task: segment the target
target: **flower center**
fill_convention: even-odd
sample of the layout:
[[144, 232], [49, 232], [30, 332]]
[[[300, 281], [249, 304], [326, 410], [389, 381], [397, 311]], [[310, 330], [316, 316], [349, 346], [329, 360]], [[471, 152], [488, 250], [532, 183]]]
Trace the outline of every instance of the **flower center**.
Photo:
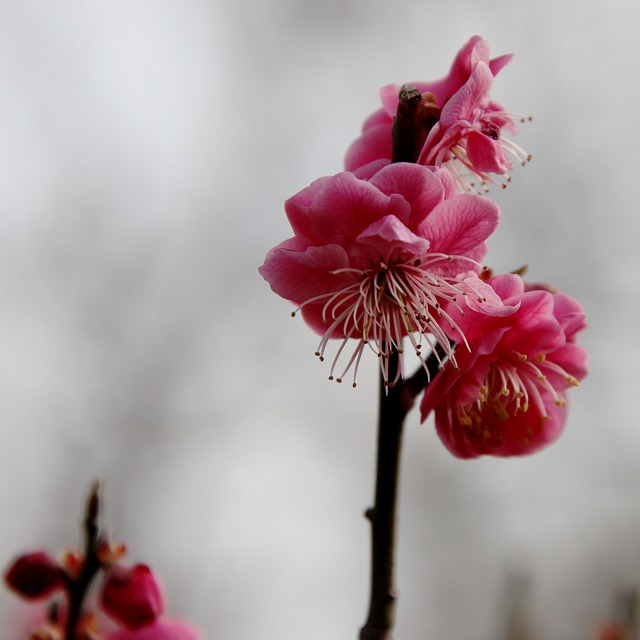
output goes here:
[[[464, 425], [472, 436], [477, 437], [488, 443], [494, 441], [499, 445], [502, 438], [497, 428], [508, 419], [528, 412], [532, 406], [540, 417], [540, 429], [550, 419], [544, 397], [551, 398], [557, 406], [565, 406], [566, 402], [563, 396], [547, 377], [550, 373], [560, 376], [567, 385], [578, 386], [579, 382], [558, 365], [547, 360], [544, 353], [538, 353], [532, 360], [523, 354], [513, 352], [510, 356], [493, 363], [475, 402], [464, 405], [459, 408], [458, 417], [459, 422]], [[526, 435], [523, 440], [524, 445], [530, 444]]]
[[[352, 275], [352, 281], [336, 291], [311, 298], [303, 303], [292, 315], [307, 305], [324, 302], [321, 311], [322, 321], [327, 327], [321, 339], [315, 355], [323, 361], [330, 338], [340, 338], [341, 342], [333, 359], [328, 379], [340, 382], [353, 367], [353, 386], [356, 387], [356, 376], [362, 354], [367, 346], [378, 356], [385, 384], [392, 386], [402, 377], [402, 358], [393, 379], [389, 379], [389, 358], [393, 351], [403, 354], [403, 337], [408, 336], [413, 349], [423, 366], [428, 370], [422, 349], [425, 343], [436, 356], [441, 364], [448, 358], [457, 367], [452, 345], [442, 327], [444, 321], [463, 335], [457, 324], [442, 307], [443, 303], [451, 303], [460, 308], [459, 297], [475, 293], [466, 284], [463, 288], [458, 278], [440, 275], [436, 265], [441, 266], [453, 260], [453, 256], [433, 253], [418, 259], [406, 256], [372, 265], [367, 269], [345, 268], [332, 271], [332, 275]], [[337, 375], [339, 361], [348, 342], [352, 338], [358, 341], [341, 372]], [[436, 343], [442, 347], [444, 355], [437, 354]]]
[[[485, 111], [479, 108], [469, 129], [475, 129], [492, 140], [498, 142], [506, 154], [524, 167], [533, 157], [516, 143], [509, 139], [502, 136], [501, 129], [506, 126], [511, 128], [515, 132], [513, 123], [517, 120], [522, 124], [533, 119], [532, 116], [526, 116], [506, 111]], [[498, 182], [489, 172], [476, 168], [467, 155], [467, 142], [464, 132], [450, 150], [450, 154], [446, 161], [446, 165], [454, 176], [456, 182], [461, 190], [470, 193], [488, 193], [490, 184], [500, 185], [503, 190], [511, 180], [510, 176], [505, 173], [506, 182]]]

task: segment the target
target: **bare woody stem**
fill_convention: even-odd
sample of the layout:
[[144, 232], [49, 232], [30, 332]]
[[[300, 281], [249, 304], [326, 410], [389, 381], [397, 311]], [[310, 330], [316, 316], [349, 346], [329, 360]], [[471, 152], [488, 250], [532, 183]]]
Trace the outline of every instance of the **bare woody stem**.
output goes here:
[[[404, 422], [418, 395], [439, 370], [439, 359], [433, 354], [425, 361], [428, 372], [422, 367], [412, 376], [389, 389], [381, 378], [380, 385], [375, 497], [374, 506], [366, 511], [365, 516], [371, 523], [371, 585], [369, 610], [367, 620], [360, 632], [360, 640], [391, 640], [394, 626], [397, 595], [395, 584], [395, 564], [397, 509], [401, 448]], [[393, 352], [389, 364], [389, 376], [394, 376], [400, 355]]]
[[[367, 621], [360, 633], [360, 640], [391, 640], [395, 619], [396, 598], [395, 579], [396, 517], [400, 458], [404, 419], [408, 411], [403, 393], [405, 386], [402, 381], [392, 388], [387, 388], [382, 378], [380, 384], [376, 482], [374, 506], [365, 513], [371, 524], [372, 545], [371, 550], [371, 586], [369, 611]], [[394, 375], [398, 364], [399, 355], [395, 353], [390, 357], [389, 368], [389, 376]]]
[[84, 540], [85, 546], [84, 563], [80, 574], [77, 579], [72, 581], [68, 584], [69, 608], [66, 626], [65, 640], [74, 640], [76, 636], [76, 627], [80, 619], [84, 602], [88, 589], [100, 566], [97, 554], [97, 547], [99, 540], [100, 485], [98, 481], [92, 487], [86, 503], [83, 525]]
[[[401, 448], [404, 421], [418, 394], [426, 385], [431, 375], [435, 375], [438, 370], [438, 359], [433, 355], [426, 361], [430, 374], [423, 370], [419, 371], [407, 380], [400, 379], [395, 386], [388, 386], [380, 376], [376, 483], [374, 505], [365, 514], [371, 525], [371, 581], [370, 600], [367, 621], [360, 631], [360, 640], [392, 640], [397, 597], [395, 583], [395, 565], [397, 502]], [[402, 85], [398, 109], [393, 128], [392, 162], [416, 162], [425, 139], [434, 123], [432, 105], [428, 103], [413, 85]], [[398, 368], [400, 355], [395, 350], [389, 356], [388, 379], [393, 381]]]

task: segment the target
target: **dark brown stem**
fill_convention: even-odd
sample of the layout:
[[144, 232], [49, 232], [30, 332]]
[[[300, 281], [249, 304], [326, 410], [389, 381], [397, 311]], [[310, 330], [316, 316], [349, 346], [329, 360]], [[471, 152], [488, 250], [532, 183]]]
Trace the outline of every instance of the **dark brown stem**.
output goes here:
[[97, 551], [99, 539], [100, 486], [100, 482], [95, 482], [87, 499], [83, 524], [85, 549], [84, 561], [81, 573], [76, 580], [71, 580], [68, 587], [69, 605], [65, 636], [65, 640], [75, 640], [76, 627], [81, 617], [83, 604], [90, 585], [100, 567]]
[[[401, 448], [404, 421], [418, 394], [426, 385], [432, 374], [438, 373], [438, 360], [434, 353], [427, 361], [428, 373], [422, 369], [407, 380], [400, 379], [396, 385], [388, 387], [381, 374], [379, 409], [375, 499], [374, 504], [365, 514], [371, 524], [371, 581], [370, 600], [367, 621], [360, 631], [360, 640], [392, 640], [397, 598], [395, 583], [395, 565], [397, 502]], [[439, 110], [434, 105], [430, 94], [423, 95], [412, 85], [405, 84], [400, 91], [398, 108], [392, 131], [392, 162], [416, 162], [427, 135], [439, 116]], [[389, 355], [388, 380], [395, 380], [400, 356], [395, 350]]]
[[[371, 585], [369, 611], [366, 623], [360, 631], [360, 640], [391, 640], [395, 619], [395, 612], [397, 596], [395, 584], [395, 562], [397, 515], [397, 503], [401, 449], [404, 422], [418, 395], [438, 372], [444, 352], [437, 345], [438, 355], [434, 352], [426, 359], [426, 370], [422, 366], [408, 379], [399, 381], [394, 387], [388, 388], [381, 376], [380, 387], [375, 498], [374, 506], [366, 511], [365, 516], [371, 523]], [[389, 360], [389, 376], [391, 380], [397, 370], [399, 355], [395, 352]]]
[[[372, 540], [371, 555], [371, 580], [370, 603], [367, 621], [360, 633], [360, 640], [391, 640], [395, 619], [396, 598], [395, 577], [395, 553], [397, 496], [401, 447], [404, 420], [412, 402], [407, 403], [405, 388], [403, 381], [391, 388], [387, 387], [381, 375], [380, 388], [377, 460], [375, 499], [374, 506], [368, 510], [365, 515], [370, 520]], [[399, 354], [393, 353], [389, 361], [389, 376], [392, 380], [399, 365]]]
[[439, 119], [440, 110], [434, 103], [435, 97], [428, 93], [422, 94], [414, 85], [406, 83], [402, 86], [399, 93], [399, 103], [392, 130], [392, 162], [403, 162], [416, 163], [429, 132]]

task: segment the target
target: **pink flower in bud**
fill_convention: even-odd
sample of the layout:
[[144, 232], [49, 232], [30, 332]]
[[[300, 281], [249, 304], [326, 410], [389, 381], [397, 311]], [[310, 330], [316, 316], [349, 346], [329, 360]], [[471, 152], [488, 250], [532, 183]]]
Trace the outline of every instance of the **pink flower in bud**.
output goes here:
[[122, 630], [106, 634], [103, 640], [200, 640], [200, 634], [192, 627], [186, 623], [181, 621], [167, 620], [163, 619], [157, 621], [153, 624], [136, 631]]
[[438, 434], [449, 450], [458, 457], [469, 458], [484, 455], [508, 456], [528, 454], [543, 448], [559, 437], [567, 418], [566, 391], [587, 376], [587, 354], [576, 342], [577, 333], [586, 326], [585, 315], [579, 303], [568, 295], [543, 289], [528, 289], [518, 275], [502, 275], [487, 281], [506, 305], [514, 310], [510, 314], [489, 316], [468, 309], [463, 317], [456, 308], [449, 311], [458, 327], [448, 331], [452, 340], [459, 342], [462, 330], [471, 350], [460, 347], [456, 352], [457, 367], [448, 362], [426, 389], [421, 405], [422, 421], [433, 409]]
[[163, 599], [160, 587], [149, 567], [140, 564], [130, 568], [119, 565], [112, 565], [106, 573], [99, 596], [99, 605], [107, 614], [120, 624], [124, 625], [127, 629], [134, 630], [153, 624], [163, 611]]
[[[516, 144], [502, 136], [503, 129], [515, 135], [517, 131], [515, 120], [524, 121], [528, 118], [507, 111], [489, 97], [493, 78], [511, 60], [512, 54], [489, 59], [489, 43], [478, 36], [474, 36], [465, 44], [456, 57], [447, 77], [435, 82], [418, 82], [412, 83], [423, 95], [423, 116], [426, 120], [427, 135], [417, 161], [428, 166], [443, 166], [450, 170], [462, 191], [475, 191], [469, 175], [475, 176], [486, 190], [487, 182], [495, 182], [490, 174], [504, 175], [513, 167], [506, 154], [525, 164], [531, 157]], [[380, 90], [383, 108], [371, 115], [364, 123], [362, 135], [349, 148], [345, 160], [347, 170], [356, 171], [375, 161], [391, 161], [392, 143], [392, 126], [399, 102], [400, 85], [389, 85]]]
[[47, 597], [64, 585], [64, 573], [57, 561], [45, 552], [39, 551], [26, 554], [16, 559], [6, 572], [4, 577], [7, 584], [11, 589], [26, 599], [38, 599]]
[[[503, 305], [491, 288], [477, 277], [486, 249], [486, 240], [498, 224], [499, 210], [494, 203], [480, 196], [468, 194], [451, 194], [435, 172], [416, 164], [396, 163], [384, 167], [366, 181], [348, 172], [320, 179], [287, 201], [285, 209], [295, 235], [270, 251], [260, 271], [275, 292], [297, 305], [307, 323], [322, 336], [316, 354], [322, 361], [330, 338], [337, 338], [340, 342], [328, 377], [339, 381], [353, 367], [353, 386], [362, 354], [368, 346], [379, 357], [381, 369], [387, 383], [394, 384], [401, 375], [401, 366], [394, 379], [389, 380], [388, 357], [394, 349], [402, 352], [403, 337], [408, 337], [418, 358], [424, 363], [421, 353], [423, 341], [432, 348], [434, 339], [455, 359], [441, 324], [456, 323], [445, 307], [459, 309], [469, 306], [491, 313], [498, 312]], [[355, 347], [341, 371], [335, 367], [349, 340], [355, 340]]]

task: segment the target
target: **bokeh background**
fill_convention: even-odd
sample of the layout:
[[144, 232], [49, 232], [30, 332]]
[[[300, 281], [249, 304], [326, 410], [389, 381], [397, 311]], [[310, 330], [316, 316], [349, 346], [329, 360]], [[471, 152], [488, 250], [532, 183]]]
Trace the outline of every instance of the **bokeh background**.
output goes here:
[[[495, 82], [493, 96], [511, 109], [535, 115], [517, 139], [535, 157], [504, 192], [492, 194], [503, 208], [503, 224], [492, 240], [488, 262], [499, 272], [528, 264], [530, 279], [553, 282], [583, 301], [591, 324], [582, 341], [591, 352], [592, 375], [572, 396], [572, 413], [564, 437], [548, 450], [527, 459], [459, 461], [448, 455], [432, 428], [411, 414], [405, 440], [400, 522], [398, 639], [493, 640], [501, 637], [510, 574], [527, 577], [528, 608], [538, 639], [591, 639], [596, 622], [609, 613], [614, 590], [640, 583], [640, 427], [638, 420], [639, 215], [638, 211], [639, 8], [634, 0], [583, 1], [281, 0], [114, 0], [0, 1], [0, 549], [5, 563], [16, 553], [42, 545], [54, 551], [77, 543], [80, 506], [93, 478], [105, 480], [105, 520], [135, 560], [148, 562], [164, 576], [172, 614], [193, 620], [209, 639], [354, 638], [365, 616], [368, 587], [369, 529], [361, 514], [372, 501], [377, 362], [363, 362], [357, 390], [327, 382], [327, 367], [312, 357], [318, 340], [256, 273], [267, 250], [290, 234], [281, 203], [317, 177], [340, 171], [343, 155], [365, 116], [378, 107], [377, 89], [387, 83], [443, 77], [459, 47], [475, 32], [490, 40], [493, 54], [517, 53]], [[6, 591], [0, 594], [2, 637], [19, 638], [10, 628], [26, 609]]]

